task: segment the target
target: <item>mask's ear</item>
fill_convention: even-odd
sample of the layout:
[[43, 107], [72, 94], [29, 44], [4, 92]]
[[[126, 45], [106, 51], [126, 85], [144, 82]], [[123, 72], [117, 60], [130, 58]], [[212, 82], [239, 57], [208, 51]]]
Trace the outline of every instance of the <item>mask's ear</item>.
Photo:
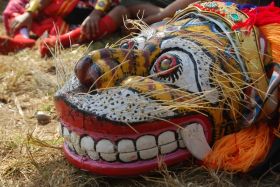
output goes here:
[[[257, 177], [261, 177], [264, 173], [269, 171], [270, 170], [274, 172], [280, 172], [280, 136], [279, 131], [280, 133], [279, 115], [276, 114], [276, 119], [271, 119], [274, 121], [278, 121], [277, 126], [279, 123], [278, 129], [273, 130], [276, 136], [274, 137], [276, 137], [264, 161], [255, 168], [250, 172], [253, 176]], [[280, 68], [279, 64], [275, 64], [273, 68], [273, 72], [270, 80], [268, 89], [266, 93], [266, 98], [261, 111], [259, 117], [263, 115], [269, 115], [272, 113], [279, 112], [279, 105], [280, 75]], [[278, 107], [278, 112], [277, 110]]]
[[261, 177], [264, 173], [269, 171], [270, 170], [274, 172], [280, 172], [280, 138], [276, 138], [273, 143], [269, 152], [265, 160], [250, 172], [251, 175], [255, 177]]
[[271, 129], [269, 125], [265, 123], [258, 123], [260, 124], [255, 124], [250, 127], [242, 129], [238, 132], [227, 135], [216, 141], [212, 148], [212, 150], [203, 161], [207, 167], [212, 168], [216, 170], [220, 169], [232, 172], [239, 172], [246, 173], [251, 171], [251, 169], [261, 164], [270, 150], [270, 145], [272, 145], [273, 139], [271, 135]]

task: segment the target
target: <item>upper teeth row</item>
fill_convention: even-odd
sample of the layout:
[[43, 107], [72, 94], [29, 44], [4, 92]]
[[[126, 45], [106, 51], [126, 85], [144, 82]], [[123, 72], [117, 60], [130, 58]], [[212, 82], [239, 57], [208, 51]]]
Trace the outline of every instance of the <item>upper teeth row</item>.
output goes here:
[[[59, 125], [61, 134], [64, 138], [69, 148], [74, 151], [75, 150], [78, 155], [87, 156], [93, 160], [97, 160], [101, 159], [110, 162], [118, 161], [127, 162], [131, 162], [136, 161], [140, 159], [145, 160], [154, 158], [160, 154], [165, 154], [173, 152], [179, 148], [186, 148], [180, 135], [180, 133], [172, 131], [166, 131], [157, 136], [151, 135], [144, 135], [140, 137], [135, 140], [127, 139], [122, 139], [115, 143], [107, 139], [101, 139], [98, 141], [96, 141], [91, 137], [87, 135], [79, 136], [76, 132], [72, 132], [63, 125]], [[178, 140], [175, 140], [177, 136]]]

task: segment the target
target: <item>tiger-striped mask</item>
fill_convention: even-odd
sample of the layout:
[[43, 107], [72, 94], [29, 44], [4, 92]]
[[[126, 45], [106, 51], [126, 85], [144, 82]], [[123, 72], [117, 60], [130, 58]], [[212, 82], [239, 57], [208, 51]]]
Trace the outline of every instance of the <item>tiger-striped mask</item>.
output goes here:
[[75, 69], [75, 75], [56, 93], [55, 100], [57, 110], [61, 120], [61, 133], [65, 139], [64, 152], [69, 161], [78, 167], [99, 174], [115, 176], [137, 175], [156, 169], [159, 165], [159, 160], [171, 165], [181, 162], [192, 156], [202, 160], [211, 149], [210, 145], [226, 134], [234, 132], [253, 123], [262, 115], [258, 110], [258, 106], [263, 103], [268, 85], [264, 67], [269, 60], [265, 54], [268, 48], [266, 43], [255, 29], [249, 34], [242, 30], [233, 31], [231, 28], [235, 23], [246, 20], [246, 15], [237, 9], [233, 3], [214, 2], [195, 3], [182, 11], [178, 11], [173, 18], [144, 29], [138, 36], [124, 40], [117, 47], [100, 49], [91, 52], [77, 62]]

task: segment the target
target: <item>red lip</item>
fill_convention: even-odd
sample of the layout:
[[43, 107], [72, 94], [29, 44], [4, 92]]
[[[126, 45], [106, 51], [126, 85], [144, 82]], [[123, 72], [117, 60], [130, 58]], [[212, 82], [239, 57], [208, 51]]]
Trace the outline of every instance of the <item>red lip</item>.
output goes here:
[[[122, 139], [130, 139], [135, 140], [141, 136], [149, 134], [156, 136], [167, 130], [176, 131], [180, 128], [192, 123], [198, 123], [203, 127], [206, 138], [208, 142], [211, 142], [212, 136], [212, 131], [211, 124], [207, 116], [200, 114], [195, 114], [188, 116], [179, 117], [168, 120], [147, 122], [132, 124], [133, 129], [127, 125], [99, 118], [97, 116], [91, 115], [76, 109], [62, 99], [56, 99], [56, 107], [61, 119], [61, 122], [66, 128], [80, 136], [86, 135], [91, 137], [97, 141], [105, 138], [113, 142], [116, 142]], [[159, 155], [158, 158], [154, 158], [146, 160], [137, 160], [133, 162], [125, 163], [118, 160], [112, 162], [108, 162], [101, 159], [96, 161], [91, 159], [87, 156], [80, 156], [74, 151], [70, 150], [66, 143], [64, 145], [64, 152], [66, 157], [72, 164], [81, 169], [89, 171], [96, 174], [112, 176], [133, 176], [145, 173], [159, 168], [159, 161], [164, 162], [167, 166], [176, 164], [188, 159], [192, 156], [186, 149], [180, 148], [172, 152], [163, 155]]]
[[93, 115], [88, 114], [82, 111], [80, 111], [67, 104], [61, 99], [55, 101], [57, 111], [60, 117], [61, 122], [66, 126], [69, 130], [74, 131], [80, 135], [87, 134], [93, 137], [97, 140], [104, 137], [104, 135], [109, 139], [113, 141], [117, 141], [119, 139], [123, 139], [124, 137], [134, 139], [144, 134], [150, 134], [157, 135], [166, 130], [172, 130], [176, 131], [180, 126], [184, 126], [190, 123], [198, 123], [202, 125], [207, 140], [210, 142], [212, 137], [212, 130], [211, 124], [207, 116], [200, 114], [195, 114], [187, 116], [180, 117], [176, 117], [168, 120], [160, 120], [149, 122], [144, 122], [133, 124], [128, 125], [124, 123], [109, 121]]
[[78, 168], [84, 170], [89, 171], [95, 174], [110, 176], [134, 176], [146, 173], [150, 171], [154, 170], [158, 168], [161, 160], [167, 165], [173, 165], [181, 162], [188, 159], [192, 155], [187, 151], [182, 149], [170, 154], [162, 156], [161, 155], [159, 159], [155, 159], [146, 161], [139, 161], [131, 163], [127, 163], [117, 162], [111, 163], [103, 161], [94, 161], [85, 157], [80, 156], [75, 154], [68, 149], [67, 145], [64, 145], [64, 153], [66, 158], [74, 165]]

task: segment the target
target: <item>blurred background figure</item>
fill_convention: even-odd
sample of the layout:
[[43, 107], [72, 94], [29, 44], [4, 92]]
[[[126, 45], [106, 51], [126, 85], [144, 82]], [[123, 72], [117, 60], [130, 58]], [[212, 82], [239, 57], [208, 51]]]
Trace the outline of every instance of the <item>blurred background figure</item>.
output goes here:
[[153, 23], [158, 22], [167, 17], [172, 17], [175, 13], [178, 10], [186, 8], [188, 5], [196, 1], [197, 0], [121, 0], [120, 4], [126, 7], [128, 12], [128, 17], [133, 19], [142, 18], [145, 23], [149, 24], [149, 25]]
[[8, 35], [0, 37], [1, 48], [0, 53], [5, 54], [10, 52], [14, 52], [27, 47], [31, 47], [35, 45], [35, 39], [41, 36], [45, 33], [49, 35], [40, 42], [40, 52], [42, 57], [51, 54], [51, 50], [59, 43], [64, 47], [68, 47], [72, 44], [79, 44], [97, 40], [114, 32], [123, 25], [123, 18], [139, 19], [140, 16], [147, 24], [151, 24], [160, 21], [166, 17], [172, 17], [174, 13], [178, 10], [186, 7], [196, 0], [157, 0], [153, 1], [143, 0], [121, 0], [121, 3], [117, 0], [99, 0], [95, 1], [89, 0], [71, 0], [67, 1], [61, 0], [29, 0], [11, 0], [8, 5], [3, 14], [5, 27]]
[[74, 42], [84, 42], [89, 34], [98, 31], [105, 33], [110, 33], [115, 31], [111, 23], [112, 21], [111, 17], [106, 16], [106, 13], [118, 4], [118, 0], [37, 0], [10, 0], [6, 8], [3, 13], [3, 17], [4, 25], [6, 30], [7, 36], [0, 36], [0, 54], [7, 54], [10, 52], [14, 52], [29, 47], [33, 47], [37, 38], [42, 36], [44, 33], [45, 40], [44, 38], [40, 45], [40, 51], [42, 56], [49, 55], [51, 52], [47, 49], [54, 47], [58, 39], [65, 48], [70, 45], [72, 39]]
[[[123, 22], [124, 18], [136, 19], [140, 18], [149, 25], [161, 21], [167, 17], [172, 17], [177, 10], [183, 9], [196, 0], [66, 0], [11, 0], [3, 13], [4, 26], [7, 32], [7, 36], [0, 36], [0, 54], [7, 54], [10, 52], [15, 52], [21, 49], [34, 46], [37, 38], [43, 36], [40, 45], [40, 52], [42, 57], [50, 55], [55, 46], [61, 45], [65, 48], [73, 44], [80, 44], [100, 39], [114, 32], [118, 29], [123, 26]], [[242, 4], [265, 5], [271, 3], [271, 0], [236, 0], [236, 2]], [[275, 0], [275, 2], [278, 6], [280, 0]]]

